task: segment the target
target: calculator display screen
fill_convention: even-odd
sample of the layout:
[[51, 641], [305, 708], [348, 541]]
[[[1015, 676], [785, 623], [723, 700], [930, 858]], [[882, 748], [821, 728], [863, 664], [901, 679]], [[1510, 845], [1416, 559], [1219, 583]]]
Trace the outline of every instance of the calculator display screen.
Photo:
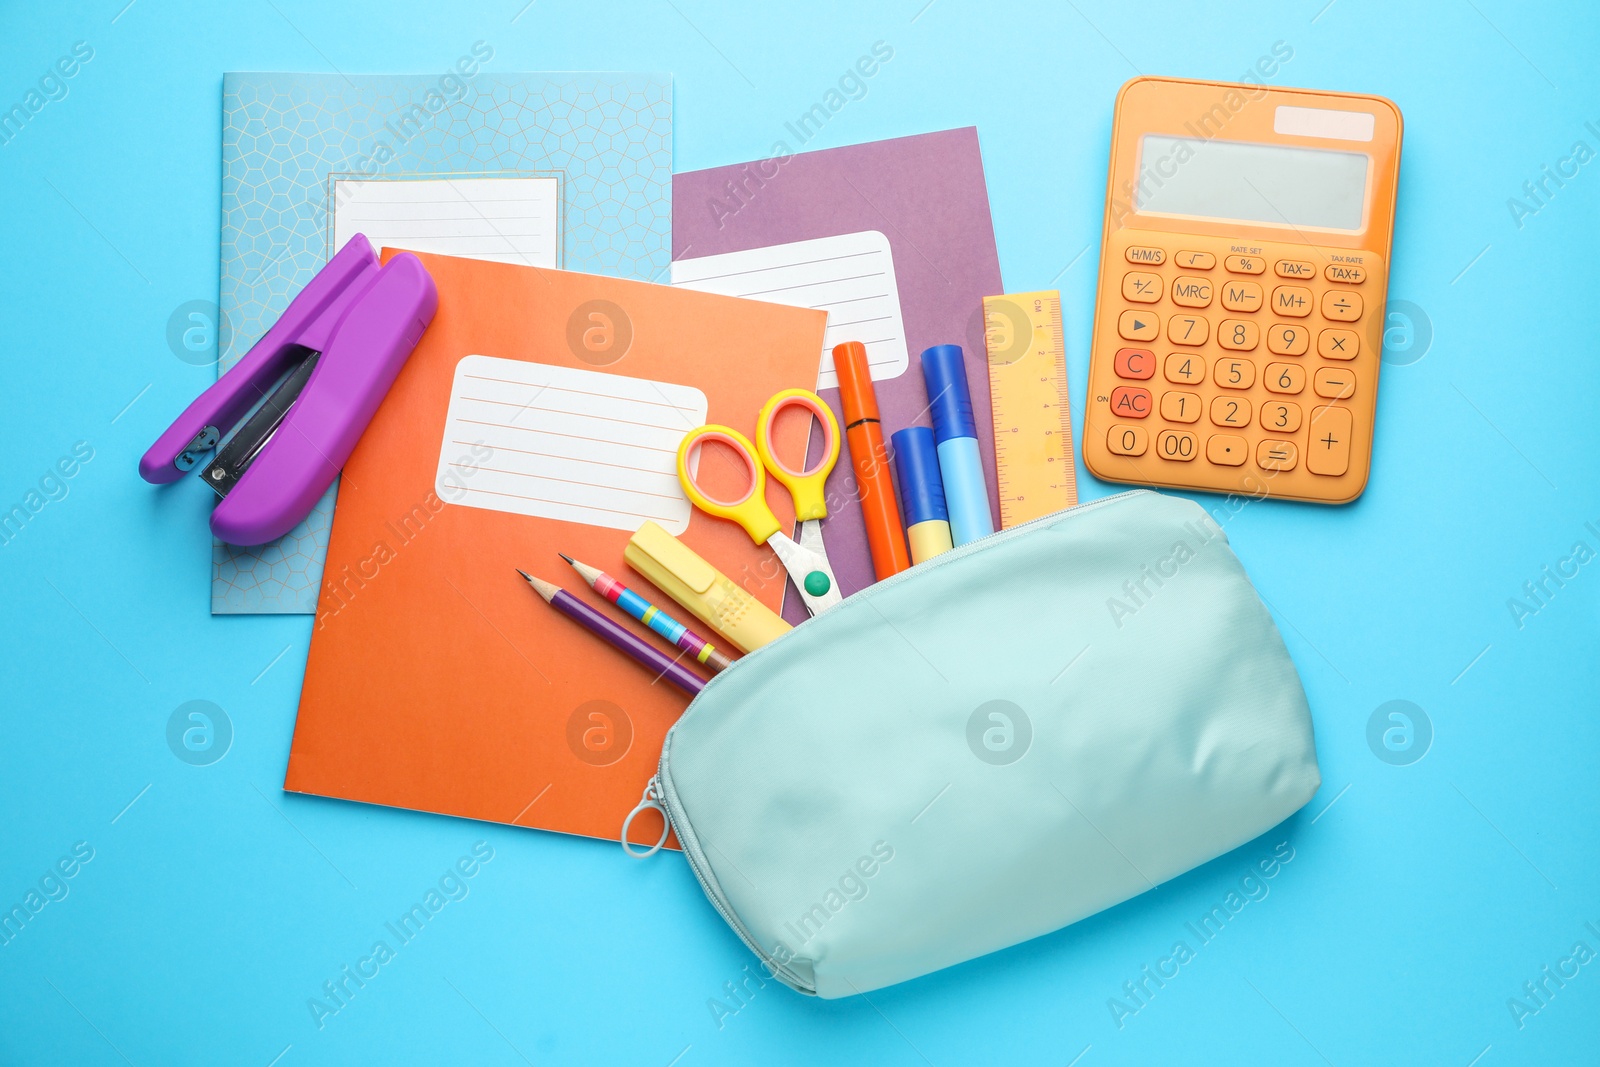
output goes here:
[[1135, 196], [1138, 211], [1145, 214], [1242, 221], [1279, 226], [1358, 231], [1362, 227], [1369, 157], [1362, 153], [1218, 140], [1203, 140], [1148, 134], [1142, 137], [1139, 180]]

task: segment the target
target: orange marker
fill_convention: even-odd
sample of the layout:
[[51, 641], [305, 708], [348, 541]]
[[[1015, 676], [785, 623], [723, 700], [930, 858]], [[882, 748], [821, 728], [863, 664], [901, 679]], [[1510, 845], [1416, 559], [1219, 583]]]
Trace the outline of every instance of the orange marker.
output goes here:
[[845, 425], [845, 435], [857, 480], [869, 546], [876, 578], [882, 580], [911, 566], [879, 417], [879, 412], [864, 345], [859, 342], [847, 342], [834, 347], [833, 354], [839, 385]]

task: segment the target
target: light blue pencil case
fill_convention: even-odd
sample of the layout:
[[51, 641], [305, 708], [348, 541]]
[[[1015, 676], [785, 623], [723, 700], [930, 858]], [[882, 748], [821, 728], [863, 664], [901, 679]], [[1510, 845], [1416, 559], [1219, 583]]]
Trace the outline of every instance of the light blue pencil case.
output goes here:
[[1139, 490], [1093, 502], [965, 545], [867, 589], [746, 657], [712, 680], [666, 736], [658, 771], [639, 809], [663, 807], [710, 901], [773, 975], [798, 991], [830, 998], [872, 991], [1045, 934], [1150, 889], [1262, 834], [1305, 804], [1321, 783], [1306, 697], [1281, 637], [1218, 526], [1193, 502]]

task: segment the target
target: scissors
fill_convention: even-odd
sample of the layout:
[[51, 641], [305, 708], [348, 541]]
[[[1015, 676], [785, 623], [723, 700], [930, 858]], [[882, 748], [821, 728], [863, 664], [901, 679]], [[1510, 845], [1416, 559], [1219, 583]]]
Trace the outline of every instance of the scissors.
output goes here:
[[[824, 549], [819, 520], [827, 516], [824, 482], [837, 463], [840, 447], [839, 427], [830, 409], [813, 391], [792, 388], [775, 394], [758, 414], [755, 445], [737, 430], [715, 423], [694, 428], [684, 437], [677, 451], [677, 473], [684, 491], [693, 504], [710, 515], [738, 522], [758, 545], [768, 544], [782, 563], [812, 616], [841, 602], [836, 580]], [[773, 427], [778, 413], [791, 406], [804, 408], [823, 426], [824, 444], [821, 461], [810, 470], [794, 470], [782, 462], [773, 452]], [[713, 498], [697, 485], [689, 465], [706, 442], [726, 445], [743, 460], [751, 483], [742, 497], [730, 502]], [[786, 535], [765, 499], [766, 470], [790, 491], [801, 527], [798, 542]]]

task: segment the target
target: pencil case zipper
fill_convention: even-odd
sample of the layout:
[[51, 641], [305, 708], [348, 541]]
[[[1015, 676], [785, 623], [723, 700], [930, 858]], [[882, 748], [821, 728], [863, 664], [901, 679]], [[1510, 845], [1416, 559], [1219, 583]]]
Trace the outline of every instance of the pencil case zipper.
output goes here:
[[[755, 940], [729, 904], [714, 876], [672, 785], [668, 759], [677, 727], [693, 712], [696, 704], [724, 677], [782, 643], [781, 638], [736, 660], [734, 664], [712, 677], [665, 736], [656, 774], [649, 780], [640, 801], [624, 820], [619, 844], [629, 856], [640, 860], [656, 853], [664, 845], [668, 830], [676, 832], [685, 856], [701, 888], [721, 917], [774, 976], [779, 976], [797, 989], [810, 988], [800, 977], [780, 963]], [[1024, 535], [1041, 524], [1057, 522], [1151, 490], [1126, 491], [1055, 512], [953, 549], [863, 589], [830, 610], [839, 611], [856, 602], [870, 599], [876, 592]], [[649, 807], [660, 811], [667, 824], [657, 844], [645, 851], [636, 851], [628, 845], [627, 833], [635, 817]]]

